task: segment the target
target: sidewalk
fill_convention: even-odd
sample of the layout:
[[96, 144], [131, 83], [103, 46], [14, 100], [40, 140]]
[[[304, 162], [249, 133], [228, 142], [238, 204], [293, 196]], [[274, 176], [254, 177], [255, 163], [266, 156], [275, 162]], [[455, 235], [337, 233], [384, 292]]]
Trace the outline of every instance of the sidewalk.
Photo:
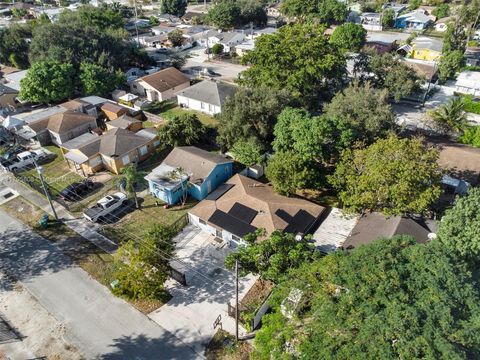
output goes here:
[[[118, 246], [114, 242], [92, 229], [92, 224], [81, 218], [76, 218], [69, 213], [64, 207], [54, 201], [53, 202], [56, 212], [59, 218], [68, 227], [106, 252], [112, 254], [117, 250]], [[0, 174], [0, 181], [6, 186], [15, 191], [20, 195], [50, 215], [54, 216], [51, 208], [46, 198], [45, 198], [36, 191], [24, 184], [9, 172], [2, 171]]]

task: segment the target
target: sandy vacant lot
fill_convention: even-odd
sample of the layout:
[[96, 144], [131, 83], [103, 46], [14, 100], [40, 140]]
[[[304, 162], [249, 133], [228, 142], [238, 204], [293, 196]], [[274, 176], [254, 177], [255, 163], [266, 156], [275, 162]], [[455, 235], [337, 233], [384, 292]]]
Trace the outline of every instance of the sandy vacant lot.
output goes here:
[[[7, 359], [24, 360], [31, 359], [33, 354], [36, 357], [45, 357], [50, 360], [72, 359], [70, 360], [84, 359], [75, 347], [64, 340], [63, 337], [65, 331], [61, 323], [48, 313], [36, 299], [26, 290], [21, 285], [17, 283], [5, 290], [5, 286], [0, 287], [0, 311], [3, 315], [16, 329], [23, 337], [23, 341], [17, 341], [0, 344], [0, 360]], [[5, 278], [0, 273], [0, 283], [5, 283]]]

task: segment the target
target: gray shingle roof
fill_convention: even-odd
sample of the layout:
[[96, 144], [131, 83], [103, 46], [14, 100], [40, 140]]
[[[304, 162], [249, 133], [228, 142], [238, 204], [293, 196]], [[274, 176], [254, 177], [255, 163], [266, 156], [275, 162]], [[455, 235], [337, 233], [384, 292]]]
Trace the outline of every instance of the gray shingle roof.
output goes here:
[[232, 97], [235, 93], [237, 89], [236, 86], [225, 83], [208, 80], [205, 80], [196, 84], [177, 93], [178, 96], [184, 96], [184, 97], [200, 101], [217, 106], [222, 107], [228, 97]]

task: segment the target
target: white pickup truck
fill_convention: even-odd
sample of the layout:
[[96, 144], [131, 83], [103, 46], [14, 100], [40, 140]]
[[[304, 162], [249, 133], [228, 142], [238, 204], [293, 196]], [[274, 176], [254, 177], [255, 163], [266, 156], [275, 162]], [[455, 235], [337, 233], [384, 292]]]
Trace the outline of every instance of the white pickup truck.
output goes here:
[[49, 154], [43, 150], [39, 149], [41, 150], [25, 151], [20, 153], [13, 159], [2, 164], [2, 167], [6, 170], [13, 172], [17, 171], [26, 167], [34, 165], [35, 161], [39, 162], [48, 158]]
[[126, 194], [119, 192], [112, 195], [109, 195], [101, 199], [92, 207], [84, 210], [84, 217], [88, 220], [94, 222], [101, 221], [115, 210], [127, 204], [128, 200]]

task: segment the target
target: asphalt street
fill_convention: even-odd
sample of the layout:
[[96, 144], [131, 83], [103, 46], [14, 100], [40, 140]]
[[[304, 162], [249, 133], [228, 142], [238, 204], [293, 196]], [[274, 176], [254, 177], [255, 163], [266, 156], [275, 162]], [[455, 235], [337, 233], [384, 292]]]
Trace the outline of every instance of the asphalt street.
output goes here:
[[[49, 313], [65, 326], [67, 340], [76, 345], [79, 350], [89, 359], [200, 359], [202, 355], [195, 353], [191, 346], [146, 317], [124, 301], [112, 295], [109, 290], [95, 281], [85, 272], [74, 264], [54, 245], [31, 231], [23, 224], [0, 210], [0, 271], [13, 276], [36, 298]], [[0, 287], [0, 291], [6, 290]]]

